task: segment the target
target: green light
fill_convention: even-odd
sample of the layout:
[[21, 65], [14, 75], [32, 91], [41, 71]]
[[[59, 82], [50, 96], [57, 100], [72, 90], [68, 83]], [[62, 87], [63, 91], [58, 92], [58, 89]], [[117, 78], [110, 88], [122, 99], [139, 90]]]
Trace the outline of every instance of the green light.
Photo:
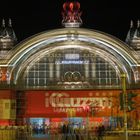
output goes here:
[[138, 95], [135, 93], [129, 92], [127, 95], [127, 99], [128, 103], [127, 101], [128, 109], [128, 111], [131, 111], [135, 109], [134, 104], [135, 106], [135, 101], [132, 99]]
[[124, 108], [124, 94], [121, 92], [119, 96], [120, 98], [120, 110], [123, 110]]

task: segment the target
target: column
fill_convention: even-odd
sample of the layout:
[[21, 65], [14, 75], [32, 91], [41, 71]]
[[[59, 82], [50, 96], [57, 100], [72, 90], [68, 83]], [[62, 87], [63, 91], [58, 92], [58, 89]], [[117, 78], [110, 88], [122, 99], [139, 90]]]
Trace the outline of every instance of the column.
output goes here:
[[84, 62], [85, 74], [85, 79], [88, 79], [89, 77], [89, 60], [87, 59], [86, 58]]
[[92, 78], [95, 79], [96, 77], [96, 59], [95, 54], [91, 60], [92, 62], [91, 66], [92, 74]]
[[60, 78], [60, 60], [57, 60], [56, 63], [56, 79], [59, 80]]
[[53, 80], [54, 74], [53, 76], [54, 71], [54, 67], [53, 58], [54, 57], [50, 56], [49, 63], [49, 79], [52, 80]]

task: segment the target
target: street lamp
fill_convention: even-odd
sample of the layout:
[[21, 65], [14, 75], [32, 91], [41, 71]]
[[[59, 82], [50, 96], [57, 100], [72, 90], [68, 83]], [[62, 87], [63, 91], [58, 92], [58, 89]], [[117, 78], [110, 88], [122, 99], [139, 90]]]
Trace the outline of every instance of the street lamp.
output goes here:
[[122, 90], [123, 104], [124, 118], [124, 129], [125, 135], [125, 139], [128, 140], [128, 136], [127, 127], [127, 111], [126, 113], [127, 105], [127, 100], [126, 87], [126, 74], [122, 74], [121, 76], [122, 80]]

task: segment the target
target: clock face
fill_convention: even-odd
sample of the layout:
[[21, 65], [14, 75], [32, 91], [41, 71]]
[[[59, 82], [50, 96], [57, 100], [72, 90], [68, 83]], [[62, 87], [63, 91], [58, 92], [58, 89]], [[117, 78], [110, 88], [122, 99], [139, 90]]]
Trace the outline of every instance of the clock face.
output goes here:
[[68, 82], [71, 82], [72, 80], [72, 72], [66, 72], [64, 76], [64, 80]]
[[64, 80], [70, 82], [76, 82], [81, 80], [81, 76], [80, 72], [76, 71], [74, 72], [68, 71], [70, 72], [66, 72], [64, 76]]
[[77, 81], [81, 81], [81, 74], [78, 72], [73, 72], [72, 76], [74, 81], [77, 82]]

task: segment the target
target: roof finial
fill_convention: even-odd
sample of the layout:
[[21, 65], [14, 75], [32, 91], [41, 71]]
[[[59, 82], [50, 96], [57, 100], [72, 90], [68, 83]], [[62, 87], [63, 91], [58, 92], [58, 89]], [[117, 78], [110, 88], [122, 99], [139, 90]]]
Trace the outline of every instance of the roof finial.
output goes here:
[[140, 21], [138, 19], [137, 23], [137, 27], [134, 34], [134, 38], [136, 38], [140, 37]]
[[12, 27], [12, 23], [11, 18], [9, 18], [8, 25], [10, 27]]
[[132, 41], [134, 36], [135, 30], [133, 23], [133, 20], [131, 20], [130, 23], [130, 28], [127, 34], [125, 42], [130, 45]]
[[133, 26], [133, 20], [131, 20], [130, 23], [130, 28], [134, 27]]
[[137, 23], [137, 28], [139, 28], [140, 26], [140, 20], [138, 20]]
[[80, 3], [75, 1], [71, 2], [66, 2], [63, 4], [63, 8], [62, 15], [63, 16], [62, 25], [64, 25], [66, 27], [79, 27], [82, 23], [81, 16], [80, 7]]
[[2, 27], [5, 27], [5, 21], [6, 20], [2, 19]]

